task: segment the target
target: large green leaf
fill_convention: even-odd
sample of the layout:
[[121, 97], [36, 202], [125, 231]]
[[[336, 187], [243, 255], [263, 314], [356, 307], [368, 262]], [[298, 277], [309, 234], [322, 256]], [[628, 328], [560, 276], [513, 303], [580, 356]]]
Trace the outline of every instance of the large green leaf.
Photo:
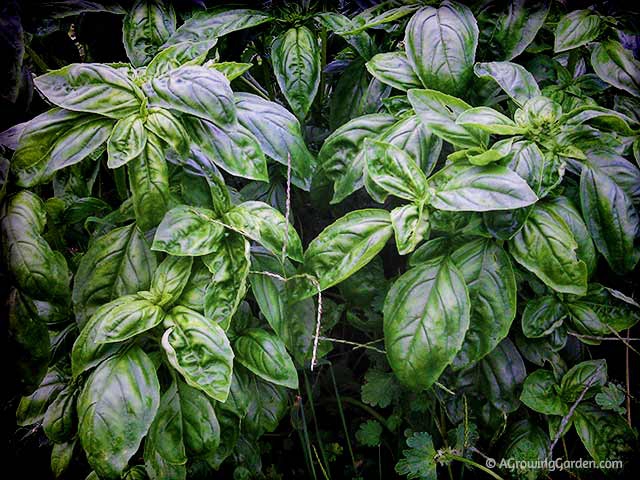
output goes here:
[[452, 362], [462, 345], [465, 334], [469, 326], [470, 303], [468, 292], [461, 273], [450, 260], [441, 257], [431, 262], [420, 265], [409, 270], [396, 280], [387, 295], [383, 309], [385, 346], [389, 363], [401, 382], [412, 388], [421, 390], [431, 387], [448, 365]]
[[166, 319], [174, 324], [165, 333], [162, 340], [163, 347], [172, 366], [181, 373], [188, 385], [203, 391], [212, 398], [221, 402], [226, 401], [230, 388], [234, 354], [224, 330], [218, 325], [196, 312], [184, 307], [176, 306], [168, 314]]
[[515, 63], [506, 62], [499, 62], [477, 63], [474, 67], [474, 71], [477, 76], [481, 78], [492, 78], [518, 106], [522, 106], [530, 99], [540, 95], [540, 90], [533, 75], [527, 71], [524, 67]]
[[45, 205], [40, 198], [27, 190], [23, 190], [13, 196], [4, 203], [0, 215], [0, 227], [2, 238], [4, 258], [9, 271], [15, 280], [21, 291], [36, 299], [49, 300], [49, 299], [66, 300], [70, 294], [69, 284], [70, 274], [66, 260], [60, 252], [54, 252], [42, 235], [46, 221]]
[[537, 1], [523, 0], [516, 0], [508, 3], [508, 9], [506, 14], [501, 15], [497, 18], [495, 31], [493, 33], [493, 40], [499, 45], [499, 49], [498, 59], [509, 61], [523, 53], [528, 46], [532, 43], [544, 23], [550, 8], [550, 2], [546, 0]]
[[554, 296], [547, 295], [533, 299], [528, 301], [522, 315], [522, 330], [524, 335], [529, 338], [539, 338], [550, 334], [562, 324], [564, 319], [567, 315], [567, 311], [563, 304]]
[[477, 23], [470, 9], [460, 4], [447, 1], [440, 8], [426, 7], [418, 11], [411, 19], [407, 25], [405, 33], [405, 46], [408, 59], [423, 85], [428, 88], [449, 92], [455, 95], [462, 94], [472, 75], [479, 33]]
[[79, 263], [74, 282], [72, 298], [78, 324], [81, 328], [93, 314], [99, 306], [124, 295], [132, 294], [149, 288], [152, 275], [156, 268], [156, 260], [141, 232], [134, 223], [128, 226], [117, 228], [93, 241]]
[[189, 136], [183, 125], [182, 120], [168, 110], [159, 108], [149, 108], [147, 114], [145, 128], [151, 132], [157, 137], [167, 144], [177, 152], [181, 154], [188, 154]]
[[106, 64], [90, 63], [75, 63], [38, 77], [34, 81], [36, 86], [49, 101], [58, 106], [70, 110], [82, 112], [96, 113], [113, 118], [123, 118], [137, 111], [144, 96], [140, 89], [121, 71]]
[[588, 392], [582, 398], [591, 398], [595, 395], [595, 391], [606, 384], [607, 378], [607, 363], [603, 358], [598, 360], [590, 360], [579, 363], [573, 366], [562, 378], [558, 392], [563, 399], [567, 402], [573, 403], [582, 395], [585, 390]]
[[234, 96], [228, 81], [224, 75], [218, 71], [195, 65], [186, 65], [174, 70], [163, 76], [151, 80], [143, 86], [145, 93], [149, 99], [149, 105], [189, 114], [212, 122], [223, 127], [234, 124], [236, 120], [236, 112]]
[[[615, 331], [621, 331], [631, 327], [640, 321], [640, 312], [637, 306], [629, 302], [628, 297], [620, 297], [621, 293], [592, 282], [589, 286], [587, 295], [571, 301], [567, 304], [569, 314], [578, 327], [595, 328], [602, 331], [584, 333], [598, 335], [609, 335], [612, 327]], [[586, 318], [591, 320], [585, 323]]]
[[453, 362], [454, 368], [461, 369], [479, 360], [494, 349], [508, 334], [516, 313], [516, 282], [510, 259], [506, 252], [492, 240], [484, 239], [476, 239], [463, 245], [451, 253], [451, 259], [459, 270], [467, 287], [471, 303], [469, 328], [466, 333], [462, 346]]
[[147, 64], [155, 55], [159, 49], [175, 31], [176, 23], [175, 13], [170, 3], [159, 0], [137, 0], [123, 20], [123, 41], [126, 52], [132, 64], [138, 67]]
[[280, 255], [286, 243], [286, 255], [292, 259], [302, 262], [302, 248], [300, 239], [294, 228], [281, 213], [272, 207], [262, 202], [248, 201], [235, 206], [224, 215], [225, 221], [235, 230], [260, 244], [276, 255]]
[[575, 10], [561, 17], [556, 26], [555, 33], [554, 52], [559, 53], [579, 47], [595, 40], [600, 33], [601, 29], [601, 19], [599, 15], [591, 10]]
[[135, 159], [127, 163], [127, 168], [129, 179], [129, 186], [132, 194], [133, 206], [138, 225], [144, 232], [158, 225], [168, 208], [169, 202], [169, 174], [163, 149], [159, 139], [149, 134], [146, 145], [141, 155]]
[[78, 400], [79, 437], [90, 465], [102, 478], [120, 478], [127, 466], [129, 460], [137, 451], [153, 420], [159, 407], [160, 389], [153, 362], [149, 358], [139, 347], [135, 347], [111, 358], [100, 365], [88, 379]]
[[428, 212], [424, 205], [408, 204], [393, 209], [390, 213], [390, 216], [399, 255], [404, 255], [411, 253], [422, 240], [429, 235], [430, 226], [428, 219]]
[[298, 378], [294, 363], [287, 351], [283, 342], [276, 336], [262, 329], [254, 328], [242, 332], [234, 341], [233, 346], [237, 361], [255, 374], [272, 383], [294, 389], [298, 387]]
[[[321, 289], [323, 290], [339, 283], [360, 269], [372, 260], [384, 246], [392, 233], [390, 217], [388, 211], [377, 209], [364, 209], [350, 212], [327, 227], [311, 242], [304, 255], [304, 271], [317, 278]], [[312, 288], [307, 296], [314, 294], [316, 289]]]
[[298, 26], [290, 29], [276, 37], [272, 46], [271, 55], [275, 76], [280, 88], [296, 116], [301, 119], [305, 118], [312, 104], [320, 84], [321, 56], [320, 47], [313, 32], [304, 26]]
[[617, 88], [624, 90], [634, 96], [640, 97], [640, 61], [636, 60], [630, 51], [625, 49], [619, 42], [612, 40], [608, 40], [604, 42], [596, 44], [591, 53], [591, 64], [595, 72], [601, 79]]
[[173, 304], [181, 295], [189, 279], [191, 273], [193, 262], [193, 257], [181, 257], [168, 255], [165, 259], [159, 266], [154, 273], [151, 288], [151, 294], [156, 298], [155, 303], [162, 307]]
[[607, 175], [595, 168], [583, 167], [580, 180], [580, 199], [583, 213], [587, 226], [596, 247], [603, 255], [613, 270], [621, 274], [632, 271], [640, 258], [640, 250], [637, 243], [637, 237], [640, 230], [640, 217], [631, 200], [623, 190]]
[[558, 386], [553, 372], [540, 369], [528, 375], [524, 383], [520, 399], [526, 406], [537, 412], [547, 415], [558, 415], [563, 416], [567, 414], [569, 408], [565, 401], [559, 396], [557, 390]]
[[[141, 155], [146, 147], [147, 137], [144, 118], [139, 114], [134, 114], [127, 117], [120, 119], [115, 125], [108, 140], [107, 148], [108, 156], [108, 164], [109, 168], [117, 168], [125, 164]], [[161, 131], [158, 133], [167, 133]]]
[[69, 440], [73, 437], [76, 421], [76, 398], [77, 394], [76, 387], [72, 385], [67, 385], [55, 398], [47, 409], [42, 423], [43, 429], [47, 437], [52, 441], [58, 443], [64, 442]]
[[42, 422], [48, 406], [54, 401], [56, 397], [65, 387], [68, 381], [68, 377], [59, 368], [54, 366], [49, 369], [36, 390], [31, 395], [21, 398], [16, 411], [16, 425], [25, 426]]
[[300, 188], [308, 191], [311, 184], [311, 178], [315, 168], [316, 161], [306, 146], [298, 120], [288, 111], [277, 103], [265, 100], [258, 96], [246, 93], [237, 93], [236, 98], [236, 103], [238, 122], [255, 136], [265, 155], [286, 166], [290, 160], [292, 171], [292, 183]]
[[525, 132], [523, 128], [517, 126], [513, 120], [495, 110], [488, 107], [476, 107], [465, 111], [456, 118], [456, 123], [468, 127], [472, 127], [486, 131], [491, 134], [508, 135], [514, 135]]
[[266, 13], [257, 10], [243, 9], [220, 10], [214, 9], [215, 10], [201, 11], [197, 12], [181, 25], [166, 43], [167, 46], [183, 42], [196, 42], [214, 39], [242, 29], [249, 28], [269, 21], [273, 18]]
[[624, 418], [615, 413], [603, 411], [591, 403], [581, 403], [576, 409], [573, 421], [579, 437], [592, 458], [597, 462], [604, 462], [627, 458], [635, 452], [633, 446], [635, 439], [633, 431], [626, 422]]
[[218, 243], [224, 232], [224, 228], [221, 223], [217, 222], [215, 212], [203, 208], [180, 205], [167, 212], [157, 229], [153, 242], [152, 249], [166, 252], [176, 256], [201, 256], [215, 251], [218, 247]]
[[475, 211], [508, 210], [524, 207], [532, 204], [539, 199], [525, 181], [510, 169], [497, 165], [476, 166], [462, 162], [457, 162], [441, 170], [435, 175], [429, 179], [429, 184], [435, 191], [429, 201], [432, 206], [441, 210], [456, 211]]
[[164, 317], [164, 311], [157, 305], [135, 295], [119, 298], [99, 308], [87, 324], [98, 330], [92, 340], [97, 343], [104, 343], [121, 342], [146, 331], [160, 324]]
[[578, 245], [571, 231], [562, 218], [544, 204], [538, 203], [534, 207], [523, 227], [509, 242], [509, 250], [516, 261], [540, 278], [547, 285], [558, 292], [582, 295], [586, 292], [587, 268], [584, 262], [578, 259], [577, 252]]
[[287, 390], [281, 386], [266, 382], [255, 375], [251, 373], [247, 373], [248, 379], [244, 382], [245, 386], [245, 395], [248, 396], [249, 401], [246, 415], [243, 420], [245, 429], [257, 438], [265, 433], [274, 431], [278, 426], [281, 420], [286, 413], [288, 408], [288, 399]]
[[232, 317], [241, 301], [245, 296], [247, 288], [246, 282], [250, 266], [249, 252], [250, 248], [249, 242], [242, 236], [234, 232], [230, 232], [218, 244], [218, 248], [203, 258], [204, 262], [211, 274], [210, 280], [206, 288], [204, 299], [204, 312], [207, 319], [214, 321], [226, 330], [229, 326]]
[[488, 134], [478, 129], [465, 127], [455, 123], [458, 116], [472, 107], [465, 102], [455, 97], [433, 90], [423, 90], [411, 89], [408, 93], [408, 98], [420, 120], [428, 130], [455, 146], [462, 148], [470, 148], [488, 145]]
[[406, 91], [413, 88], [421, 88], [422, 84], [415, 72], [404, 52], [390, 52], [375, 55], [370, 61], [366, 63], [366, 68], [371, 74], [382, 82], [402, 91]]
[[518, 350], [509, 338], [505, 338], [493, 351], [483, 358], [480, 364], [480, 372], [481, 376], [478, 381], [481, 390], [493, 406], [504, 414], [516, 411], [520, 405], [519, 396], [521, 387], [526, 377], [526, 371], [524, 362]]

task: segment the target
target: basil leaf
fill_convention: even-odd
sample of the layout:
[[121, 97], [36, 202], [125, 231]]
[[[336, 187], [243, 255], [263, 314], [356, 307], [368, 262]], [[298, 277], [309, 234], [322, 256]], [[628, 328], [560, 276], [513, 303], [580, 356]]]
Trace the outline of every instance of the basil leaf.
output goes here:
[[583, 213], [587, 226], [596, 247], [603, 255], [613, 270], [619, 273], [623, 273], [632, 271], [640, 258], [640, 250], [637, 246], [636, 238], [640, 229], [640, 217], [630, 198], [626, 194], [611, 178], [596, 169], [583, 167], [580, 179], [580, 199]]
[[[376, 209], [364, 209], [350, 212], [327, 227], [310, 243], [304, 255], [304, 271], [316, 277], [322, 290], [326, 289], [341, 282], [359, 270], [372, 260], [384, 246], [392, 233], [391, 223], [389, 213], [384, 210]], [[314, 294], [316, 289], [311, 289], [310, 294]]]
[[366, 174], [370, 181], [379, 188], [397, 197], [412, 201], [420, 201], [424, 199], [426, 191], [427, 181], [426, 177], [413, 159], [402, 150], [388, 143], [371, 140], [366, 140], [363, 148], [366, 162]]
[[374, 56], [366, 63], [366, 67], [370, 74], [382, 82], [390, 86], [399, 90], [406, 91], [413, 88], [421, 88], [422, 84], [404, 52], [391, 52], [387, 53], [381, 53]]
[[115, 68], [104, 64], [90, 63], [72, 64], [38, 77], [34, 79], [34, 83], [42, 94], [55, 105], [74, 111], [94, 113], [117, 119], [125, 117], [137, 112], [144, 97], [139, 88], [127, 78], [125, 74]]
[[154, 108], [150, 108], [147, 113], [145, 128], [163, 141], [180, 154], [188, 154], [188, 147], [189, 135], [183, 126], [182, 121], [166, 109]]
[[514, 172], [504, 167], [496, 165], [476, 166], [459, 162], [446, 167], [429, 179], [429, 186], [435, 190], [429, 202], [432, 206], [441, 210], [454, 211], [475, 211], [508, 210], [527, 206], [536, 202], [538, 198], [525, 181]]
[[522, 330], [524, 335], [529, 338], [538, 338], [549, 335], [555, 330], [562, 325], [564, 319], [567, 315], [567, 311], [562, 303], [552, 296], [545, 296], [534, 299], [528, 301], [522, 316]]
[[246, 282], [250, 266], [250, 259], [249, 255], [250, 247], [249, 243], [243, 236], [231, 231], [227, 236], [220, 241], [215, 251], [204, 257], [203, 261], [212, 275], [206, 289], [204, 299], [204, 311], [206, 318], [216, 322], [226, 330], [229, 326], [231, 319], [247, 290]]
[[480, 368], [481, 378], [479, 383], [481, 389], [492, 405], [504, 414], [516, 411], [520, 405], [519, 396], [521, 387], [526, 377], [525, 365], [520, 354], [510, 339], [506, 338], [480, 362]]
[[202, 314], [204, 313], [204, 299], [206, 290], [211, 278], [211, 274], [203, 262], [195, 259], [190, 276], [180, 296], [176, 302], [177, 304], [188, 308], [197, 311]]
[[147, 140], [147, 135], [143, 118], [138, 114], [134, 114], [119, 120], [115, 125], [109, 137], [107, 147], [109, 168], [117, 168], [125, 164], [141, 155], [145, 148]]
[[153, 363], [140, 348], [135, 346], [130, 349], [107, 360], [98, 367], [88, 379], [78, 399], [79, 437], [90, 465], [99, 476], [109, 478], [120, 477], [127, 466], [129, 460], [138, 449], [143, 438], [147, 432], [159, 407], [160, 388]]
[[419, 207], [414, 204], [409, 204], [403, 206], [394, 208], [390, 213], [390, 217], [399, 254], [404, 255], [411, 253], [422, 240], [428, 236], [430, 228], [428, 220], [428, 213], [424, 206]]
[[470, 148], [484, 146], [488, 143], [488, 136], [485, 132], [472, 128], [468, 128], [458, 125], [455, 121], [460, 114], [472, 107], [467, 103], [455, 97], [433, 90], [417, 90], [413, 89], [408, 91], [408, 98], [418, 117], [425, 127], [439, 137], [457, 147], [464, 148]]
[[541, 95], [540, 90], [534, 76], [523, 67], [517, 64], [510, 62], [490, 62], [486, 63], [477, 63], [474, 67], [475, 74], [480, 78], [492, 78], [500, 87], [517, 105], [522, 107], [528, 100]]
[[255, 328], [244, 331], [235, 340], [233, 345], [236, 356], [236, 360], [250, 371], [269, 382], [291, 388], [298, 388], [298, 378], [295, 366], [285, 347], [284, 343], [276, 336], [262, 329]]
[[17, 425], [24, 426], [40, 423], [43, 419], [49, 405], [54, 401], [57, 396], [67, 385], [68, 379], [64, 373], [56, 367], [52, 365], [49, 369], [36, 390], [31, 395], [21, 398], [16, 411], [16, 421]]
[[520, 399], [526, 406], [537, 412], [547, 415], [556, 415], [563, 416], [568, 413], [568, 405], [559, 396], [557, 392], [558, 387], [553, 372], [546, 370], [539, 369], [532, 373], [525, 379]]
[[591, 403], [581, 403], [576, 409], [573, 421], [579, 437], [592, 458], [597, 462], [611, 461], [617, 459], [628, 458], [633, 452], [634, 435], [624, 418], [617, 414], [603, 411]]
[[158, 50], [175, 31], [176, 23], [176, 17], [172, 6], [160, 0], [137, 0], [124, 18], [123, 23], [123, 41], [126, 53], [132, 64], [137, 67], [143, 66], [153, 58]]
[[258, 96], [246, 93], [237, 93], [236, 98], [236, 103], [238, 122], [255, 136], [264, 154], [276, 161], [286, 166], [290, 160], [292, 171], [292, 183], [303, 190], [309, 190], [316, 163], [315, 159], [306, 146], [298, 120], [288, 111], [276, 103], [265, 100]]
[[93, 339], [96, 343], [104, 343], [121, 342], [153, 328], [162, 322], [164, 315], [163, 310], [146, 299], [135, 296], [127, 296], [115, 300], [99, 308], [90, 321], [94, 320], [98, 332]]
[[587, 269], [585, 263], [578, 259], [576, 252], [578, 245], [571, 231], [562, 218], [544, 204], [538, 203], [533, 208], [523, 227], [509, 242], [509, 251], [516, 261], [533, 273], [551, 288], [559, 292], [581, 295], [586, 292]]
[[167, 212], [157, 229], [153, 240], [152, 249], [158, 251], [163, 251], [176, 256], [198, 256], [205, 255], [214, 251], [218, 248], [218, 243], [224, 232], [224, 227], [216, 219], [215, 212], [203, 208], [180, 205]]
[[127, 163], [129, 186], [132, 194], [133, 206], [137, 223], [142, 230], [146, 231], [158, 225], [168, 208], [169, 200], [169, 191], [168, 168], [165, 160], [165, 156], [159, 141], [156, 137], [149, 135], [144, 151], [139, 157]]
[[74, 386], [69, 385], [62, 390], [55, 398], [47, 409], [42, 423], [43, 429], [48, 439], [57, 443], [64, 442], [70, 440], [73, 435], [76, 421], [76, 391]]
[[439, 258], [429, 263], [420, 265], [409, 270], [396, 280], [387, 294], [383, 308], [385, 345], [388, 359], [393, 371], [401, 382], [414, 389], [419, 390], [430, 388], [454, 358], [461, 347], [464, 336], [469, 326], [470, 305], [468, 292], [462, 275], [450, 260]]
[[528, 46], [531, 45], [540, 29], [543, 25], [547, 17], [550, 7], [550, 2], [545, 0], [532, 2], [524, 0], [517, 0], [508, 3], [508, 9], [507, 13], [499, 16], [496, 20], [496, 27], [493, 33], [493, 39], [499, 46], [499, 50], [498, 59], [509, 61], [523, 53]]
[[197, 12], [181, 25], [171, 37], [166, 42], [166, 46], [182, 42], [196, 42], [214, 39], [236, 31], [256, 26], [266, 22], [271, 21], [272, 17], [261, 11], [246, 9], [232, 9], [224, 11], [201, 11]]
[[291, 28], [274, 39], [271, 54], [274, 73], [279, 86], [292, 110], [298, 118], [304, 119], [309, 111], [320, 85], [321, 55], [320, 48], [314, 34], [306, 27], [301, 26]]
[[477, 239], [463, 245], [451, 253], [450, 258], [459, 270], [467, 287], [470, 300], [470, 323], [460, 350], [453, 361], [453, 367], [457, 370], [464, 368], [479, 360], [493, 350], [508, 334], [516, 313], [516, 280], [508, 254], [492, 240], [484, 239]]
[[265, 433], [274, 431], [288, 410], [288, 399], [287, 390], [281, 386], [266, 382], [255, 375], [248, 373], [248, 379], [245, 383], [246, 387], [246, 391], [249, 401], [246, 415], [243, 420], [247, 432], [257, 437]]
[[[568, 310], [574, 322], [580, 322], [579, 327], [600, 327], [604, 335], [609, 335], [612, 327], [615, 331], [621, 331], [631, 327], [640, 321], [640, 312], [636, 309], [631, 308], [627, 302], [614, 295], [612, 291], [598, 284], [590, 284], [588, 291], [586, 296], [568, 303]], [[591, 322], [587, 326], [583, 319], [597, 319]], [[599, 331], [596, 335], [602, 334]]]
[[454, 95], [461, 94], [471, 78], [478, 40], [478, 26], [471, 10], [463, 5], [446, 1], [441, 8], [425, 7], [414, 14], [406, 28], [404, 41], [408, 59], [423, 85], [433, 89], [450, 92]]
[[587, 392], [583, 398], [592, 398], [595, 394], [595, 390], [605, 385], [607, 380], [607, 365], [605, 359], [599, 360], [590, 360], [579, 363], [571, 368], [563, 377], [560, 384], [559, 394], [565, 401], [571, 403], [576, 401], [585, 389], [594, 389]]
[[632, 95], [636, 97], [640, 97], [640, 62], [634, 58], [633, 54], [624, 48], [619, 42], [612, 40], [608, 40], [604, 42], [596, 44], [591, 53], [591, 64], [595, 72], [602, 80], [615, 87], [624, 90]]
[[486, 131], [491, 134], [508, 135], [514, 135], [523, 133], [524, 129], [515, 125], [514, 121], [502, 114], [488, 107], [476, 107], [465, 111], [456, 118], [456, 123], [465, 127], [471, 127]]
[[205, 60], [210, 49], [216, 45], [217, 39], [211, 39], [194, 43], [190, 42], [185, 42], [174, 44], [163, 49], [153, 57], [146, 68], [145, 73], [145, 78], [157, 78], [168, 74], [172, 71], [186, 64], [198, 65], [202, 65]]
[[4, 204], [0, 213], [0, 229], [2, 236], [4, 258], [9, 271], [15, 280], [21, 291], [36, 299], [65, 301], [70, 294], [69, 284], [70, 274], [66, 260], [60, 252], [54, 252], [42, 235], [45, 227], [46, 217], [45, 206], [40, 198], [31, 192], [24, 190], [14, 195]]
[[82, 328], [87, 321], [99, 306], [124, 295], [132, 294], [150, 287], [152, 275], [156, 268], [156, 260], [141, 232], [134, 223], [128, 226], [118, 228], [94, 240], [87, 251], [80, 260], [74, 282], [72, 297], [77, 324]]
[[236, 120], [236, 111], [234, 97], [228, 81], [221, 73], [204, 67], [192, 65], [185, 65], [169, 72], [167, 75], [152, 79], [142, 87], [149, 100], [149, 105], [173, 110], [195, 116], [212, 122], [222, 127], [234, 124]]
[[221, 402], [225, 402], [229, 393], [234, 355], [224, 330], [216, 323], [208, 320], [197, 312], [179, 306], [174, 308], [167, 314], [167, 319], [172, 322], [174, 326], [169, 328], [165, 333], [162, 340], [162, 345], [172, 366], [183, 376], [187, 384], [204, 392], [212, 398]]
[[319, 23], [330, 31], [340, 36], [365, 60], [371, 59], [375, 54], [377, 50], [375, 43], [371, 37], [365, 32], [351, 33], [356, 30], [354, 22], [346, 16], [336, 12], [323, 12], [316, 15], [315, 18]]
[[276, 255], [280, 255], [286, 242], [286, 255], [293, 260], [302, 261], [302, 248], [300, 238], [293, 227], [281, 213], [263, 202], [249, 201], [235, 206], [224, 215], [224, 219], [233, 229], [238, 231], [247, 237], [257, 242]]
[[67, 442], [57, 443], [53, 445], [51, 455], [51, 461], [50, 463], [51, 471], [56, 479], [62, 476], [68, 468], [71, 463], [77, 439], [72, 440]]
[[558, 53], [573, 49], [584, 45], [596, 39], [601, 31], [601, 19], [598, 14], [590, 10], [575, 10], [562, 17], [557, 23], [555, 33], [554, 52]]
[[165, 259], [158, 267], [154, 273], [150, 289], [153, 296], [157, 298], [156, 304], [161, 307], [173, 304], [181, 295], [189, 279], [191, 273], [193, 262], [193, 257], [180, 257], [168, 255]]

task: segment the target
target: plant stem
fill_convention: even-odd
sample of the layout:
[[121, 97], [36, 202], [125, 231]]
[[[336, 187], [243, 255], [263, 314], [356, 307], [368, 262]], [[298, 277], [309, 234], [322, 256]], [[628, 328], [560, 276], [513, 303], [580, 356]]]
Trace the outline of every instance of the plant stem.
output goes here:
[[331, 376], [338, 405], [338, 408], [346, 440], [354, 471], [357, 469], [357, 466], [351, 443], [349, 434], [343, 409], [342, 408], [342, 403], [334, 373], [332, 364], [329, 362], [329, 369]]
[[351, 397], [347, 397], [343, 396], [342, 399], [343, 402], [351, 404], [360, 408], [368, 413], [382, 424], [387, 430], [391, 431], [386, 423], [386, 419], [372, 408], [356, 399]]
[[504, 480], [503, 478], [488, 468], [472, 460], [468, 459], [464, 457], [453, 454], [447, 454], [448, 458], [462, 462], [480, 470], [486, 473], [496, 480]]

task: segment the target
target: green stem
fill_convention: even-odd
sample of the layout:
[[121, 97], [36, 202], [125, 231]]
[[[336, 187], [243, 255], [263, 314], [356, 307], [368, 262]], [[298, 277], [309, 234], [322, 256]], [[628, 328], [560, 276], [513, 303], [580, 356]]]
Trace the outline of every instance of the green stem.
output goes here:
[[44, 73], [48, 72], [50, 70], [42, 58], [29, 46], [25, 46], [25, 50], [29, 57], [40, 70]]
[[374, 410], [374, 409], [352, 397], [346, 397], [342, 396], [342, 401], [356, 406], [365, 411], [381, 423], [387, 430], [391, 431], [387, 425], [386, 420], [383, 416]]
[[482, 471], [486, 473], [496, 480], [504, 480], [503, 478], [488, 468], [474, 461], [464, 457], [453, 454], [448, 454], [447, 457], [453, 460], [456, 460], [469, 465]]
[[331, 376], [338, 405], [338, 408], [346, 440], [354, 471], [357, 469], [357, 466], [350, 439], [349, 432], [347, 427], [346, 420], [342, 407], [341, 396], [340, 396], [335, 377], [332, 364], [329, 362], [329, 369]]

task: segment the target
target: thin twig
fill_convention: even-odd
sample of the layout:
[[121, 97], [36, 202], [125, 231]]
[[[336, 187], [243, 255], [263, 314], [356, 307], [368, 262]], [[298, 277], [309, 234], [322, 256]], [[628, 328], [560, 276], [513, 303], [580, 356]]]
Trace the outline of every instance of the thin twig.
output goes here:
[[355, 346], [354, 350], [359, 348], [363, 348], [368, 349], [384, 354], [386, 354], [387, 351], [373, 347], [367, 344], [363, 344], [356, 342], [345, 340], [328, 337], [320, 336], [319, 339], [337, 343], [340, 343]]
[[285, 210], [286, 230], [281, 255], [281, 260], [284, 265], [286, 257], [286, 251], [288, 242], [289, 232], [289, 222], [291, 202], [291, 155], [288, 151], [287, 158], [287, 170], [286, 193]]
[[[630, 427], [632, 427], [631, 408], [631, 402], [630, 379], [630, 360], [629, 347], [626, 345], [625, 352], [626, 376], [626, 398], [627, 416], [627, 420]], [[627, 341], [630, 337], [630, 329], [627, 329]]]

